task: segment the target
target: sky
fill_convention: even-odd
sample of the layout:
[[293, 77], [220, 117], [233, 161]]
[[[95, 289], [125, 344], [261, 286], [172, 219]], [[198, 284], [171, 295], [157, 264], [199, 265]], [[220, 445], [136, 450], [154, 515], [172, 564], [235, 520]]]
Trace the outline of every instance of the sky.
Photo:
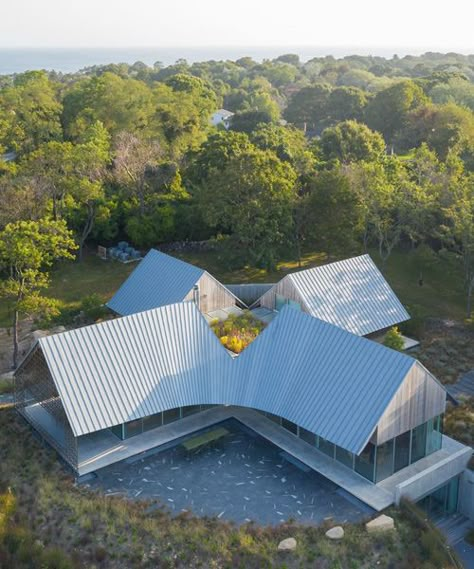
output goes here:
[[472, 31], [474, 0], [398, 0], [392, 3], [376, 0], [237, 0], [230, 2], [223, 0], [0, 0], [0, 47], [119, 47], [225, 46], [335, 46], [361, 48], [370, 46], [379, 47], [409, 47], [415, 51], [426, 50], [474, 52], [474, 35]]

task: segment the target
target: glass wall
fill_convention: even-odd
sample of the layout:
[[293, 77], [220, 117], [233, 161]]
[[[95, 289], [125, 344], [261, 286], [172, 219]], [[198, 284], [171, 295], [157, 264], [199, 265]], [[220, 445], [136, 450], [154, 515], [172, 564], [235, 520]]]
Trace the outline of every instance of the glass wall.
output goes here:
[[375, 466], [376, 446], [369, 442], [360, 455], [355, 456], [355, 471], [362, 475], [364, 477], [373, 482], [375, 479]]
[[427, 424], [425, 423], [412, 430], [411, 455], [411, 463], [415, 462], [426, 456], [427, 438]]
[[439, 488], [435, 491], [421, 500], [418, 504], [430, 517], [434, 518], [443, 517], [446, 515], [451, 515], [457, 511], [459, 487], [459, 476], [451, 480], [446, 484]]
[[155, 428], [165, 425], [193, 414], [198, 413], [214, 406], [215, 405], [196, 405], [179, 408], [175, 408], [146, 417], [142, 419], [133, 420], [123, 424], [117, 425], [109, 429], [113, 433], [119, 438], [123, 440], [143, 433]]
[[376, 450], [376, 483], [392, 475], [394, 471], [394, 440], [392, 439], [383, 444], [378, 446]]
[[394, 468], [394, 473], [404, 468], [410, 464], [410, 455], [411, 435], [411, 431], [408, 431], [400, 435], [395, 438], [395, 445]]

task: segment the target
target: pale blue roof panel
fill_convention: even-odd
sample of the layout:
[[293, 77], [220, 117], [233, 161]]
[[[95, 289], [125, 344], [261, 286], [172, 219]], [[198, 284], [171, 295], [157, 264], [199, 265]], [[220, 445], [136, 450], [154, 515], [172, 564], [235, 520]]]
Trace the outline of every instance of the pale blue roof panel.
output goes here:
[[205, 270], [153, 249], [152, 248], [107, 304], [109, 308], [119, 315], [124, 316], [183, 301], [203, 274]]

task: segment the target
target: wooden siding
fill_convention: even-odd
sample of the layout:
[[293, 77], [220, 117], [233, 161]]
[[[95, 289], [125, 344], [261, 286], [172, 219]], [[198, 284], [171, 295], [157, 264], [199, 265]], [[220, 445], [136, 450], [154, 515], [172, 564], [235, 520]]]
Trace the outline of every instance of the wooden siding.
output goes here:
[[[199, 306], [201, 313], [207, 313], [219, 309], [227, 308], [235, 305], [237, 301], [235, 297], [220, 283], [205, 271], [198, 281], [200, 302]], [[194, 300], [194, 291], [192, 290], [186, 295], [185, 300]]]
[[372, 440], [379, 445], [421, 424], [438, 415], [444, 413], [446, 404], [446, 391], [420, 363], [416, 362], [413, 366], [380, 420], [375, 434]]
[[260, 306], [273, 310], [276, 308], [276, 296], [277, 294], [287, 299], [300, 303], [303, 311], [309, 313], [304, 301], [299, 292], [290, 278], [286, 275], [281, 281], [276, 284], [266, 293], [260, 298]]

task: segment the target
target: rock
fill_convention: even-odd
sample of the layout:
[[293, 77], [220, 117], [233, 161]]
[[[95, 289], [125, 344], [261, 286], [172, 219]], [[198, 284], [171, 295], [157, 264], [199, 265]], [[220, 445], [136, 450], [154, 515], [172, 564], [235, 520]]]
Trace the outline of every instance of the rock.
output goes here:
[[297, 543], [295, 539], [290, 537], [283, 540], [279, 543], [278, 547], [278, 551], [291, 551], [295, 549], [297, 545]]
[[50, 334], [57, 334], [62, 333], [66, 331], [66, 329], [64, 326], [60, 325], [58, 325], [50, 330]]
[[39, 339], [47, 336], [48, 334], [48, 332], [43, 330], [34, 330], [31, 335], [32, 339], [32, 343], [34, 343]]
[[392, 517], [385, 515], [381, 515], [367, 523], [366, 524], [366, 528], [369, 533], [390, 531], [395, 529], [394, 520]]
[[327, 531], [325, 535], [330, 539], [333, 540], [339, 540], [343, 538], [344, 536], [344, 529], [340, 526], [335, 526]]

